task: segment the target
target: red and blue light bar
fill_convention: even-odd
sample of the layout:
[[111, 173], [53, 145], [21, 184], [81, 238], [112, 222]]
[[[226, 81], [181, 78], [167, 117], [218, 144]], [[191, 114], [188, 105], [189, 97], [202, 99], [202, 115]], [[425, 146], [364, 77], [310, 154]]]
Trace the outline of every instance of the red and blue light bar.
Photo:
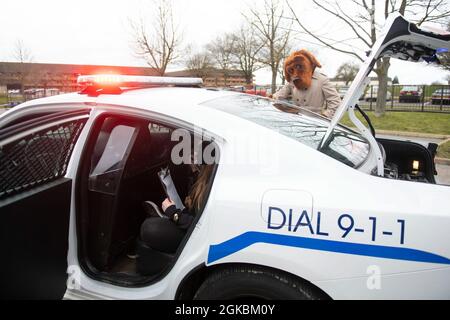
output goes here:
[[159, 86], [200, 86], [204, 83], [201, 78], [192, 78], [170, 77], [146, 76], [118, 75], [119, 74], [99, 74], [95, 75], [82, 75], [78, 77], [78, 85], [87, 87], [88, 86], [94, 86], [98, 88], [112, 86], [124, 88], [129, 88]]

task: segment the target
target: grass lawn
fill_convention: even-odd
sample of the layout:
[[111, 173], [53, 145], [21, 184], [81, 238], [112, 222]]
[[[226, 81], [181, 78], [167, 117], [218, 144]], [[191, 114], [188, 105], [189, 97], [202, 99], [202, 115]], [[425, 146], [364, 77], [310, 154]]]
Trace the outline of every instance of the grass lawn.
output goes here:
[[[415, 132], [424, 133], [437, 134], [450, 135], [450, 114], [429, 113], [423, 112], [387, 112], [384, 116], [377, 118], [372, 111], [367, 113], [375, 129], [383, 130]], [[348, 126], [353, 126], [346, 113], [341, 123]], [[357, 115], [359, 119], [364, 119], [358, 113]]]
[[0, 96], [0, 105], [3, 104], [9, 103], [8, 102], [8, 100], [6, 96]]
[[445, 143], [441, 145], [440, 145], [437, 151], [437, 157], [445, 158], [450, 159], [450, 141], [449, 141]]

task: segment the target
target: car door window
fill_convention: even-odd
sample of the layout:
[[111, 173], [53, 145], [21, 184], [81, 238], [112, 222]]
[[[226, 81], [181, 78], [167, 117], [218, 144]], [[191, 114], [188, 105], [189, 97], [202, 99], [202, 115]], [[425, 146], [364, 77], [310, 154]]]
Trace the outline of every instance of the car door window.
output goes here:
[[86, 118], [63, 121], [60, 120], [57, 124], [40, 124], [36, 130], [18, 134], [5, 140], [3, 144], [0, 144], [0, 199], [52, 181], [62, 177], [66, 174], [67, 166], [76, 141], [84, 126]]
[[[97, 163], [93, 165], [89, 179], [89, 190], [110, 194], [115, 194], [126, 160], [136, 137], [137, 132], [137, 128], [133, 126], [119, 124], [112, 129], [105, 146]], [[97, 149], [101, 147], [101, 141], [108, 132], [101, 132], [96, 145]], [[100, 151], [98, 150], [94, 150], [94, 155]]]
[[[89, 116], [89, 110], [81, 109], [75, 112], [59, 112], [43, 115], [33, 110], [27, 110], [15, 118], [24, 120], [4, 125], [0, 130], [0, 250], [2, 254], [2, 262], [0, 266], [0, 299], [62, 299], [67, 289], [67, 281], [69, 236], [73, 181], [66, 174], [72, 153]], [[10, 120], [6, 117], [4, 123]]]

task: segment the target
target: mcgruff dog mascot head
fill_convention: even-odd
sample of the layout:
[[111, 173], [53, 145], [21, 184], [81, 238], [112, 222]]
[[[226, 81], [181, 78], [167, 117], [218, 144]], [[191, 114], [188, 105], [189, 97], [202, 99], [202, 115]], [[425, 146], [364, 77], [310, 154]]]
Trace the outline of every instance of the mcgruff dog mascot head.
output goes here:
[[313, 54], [306, 50], [302, 49], [302, 50], [294, 52], [287, 58], [286, 58], [284, 66], [286, 80], [290, 82], [292, 81], [294, 85], [297, 89], [302, 90], [308, 89], [311, 85], [313, 75], [316, 67], [321, 67], [321, 65], [318, 61]]

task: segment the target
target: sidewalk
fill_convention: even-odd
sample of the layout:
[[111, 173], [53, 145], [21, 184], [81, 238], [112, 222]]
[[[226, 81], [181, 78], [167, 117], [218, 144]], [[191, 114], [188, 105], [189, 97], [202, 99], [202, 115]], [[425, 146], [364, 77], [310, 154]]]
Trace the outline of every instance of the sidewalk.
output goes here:
[[[446, 135], [429, 134], [425, 133], [405, 132], [394, 131], [378, 130], [377, 132], [381, 137], [392, 138], [397, 138], [395, 137], [401, 138], [422, 144], [426, 147], [430, 141], [439, 145], [444, 143], [450, 141], [450, 136]], [[435, 162], [437, 165], [450, 166], [450, 159], [436, 157]]]
[[388, 135], [406, 137], [427, 138], [435, 140], [436, 139], [441, 140], [445, 140], [450, 138], [450, 135], [438, 134], [422, 133], [418, 132], [398, 131], [378, 130], [377, 129], [377, 134]]
[[440, 184], [449, 185], [450, 187], [450, 166], [448, 165], [446, 165], [436, 164], [436, 169], [438, 173], [437, 178], [437, 183]]

